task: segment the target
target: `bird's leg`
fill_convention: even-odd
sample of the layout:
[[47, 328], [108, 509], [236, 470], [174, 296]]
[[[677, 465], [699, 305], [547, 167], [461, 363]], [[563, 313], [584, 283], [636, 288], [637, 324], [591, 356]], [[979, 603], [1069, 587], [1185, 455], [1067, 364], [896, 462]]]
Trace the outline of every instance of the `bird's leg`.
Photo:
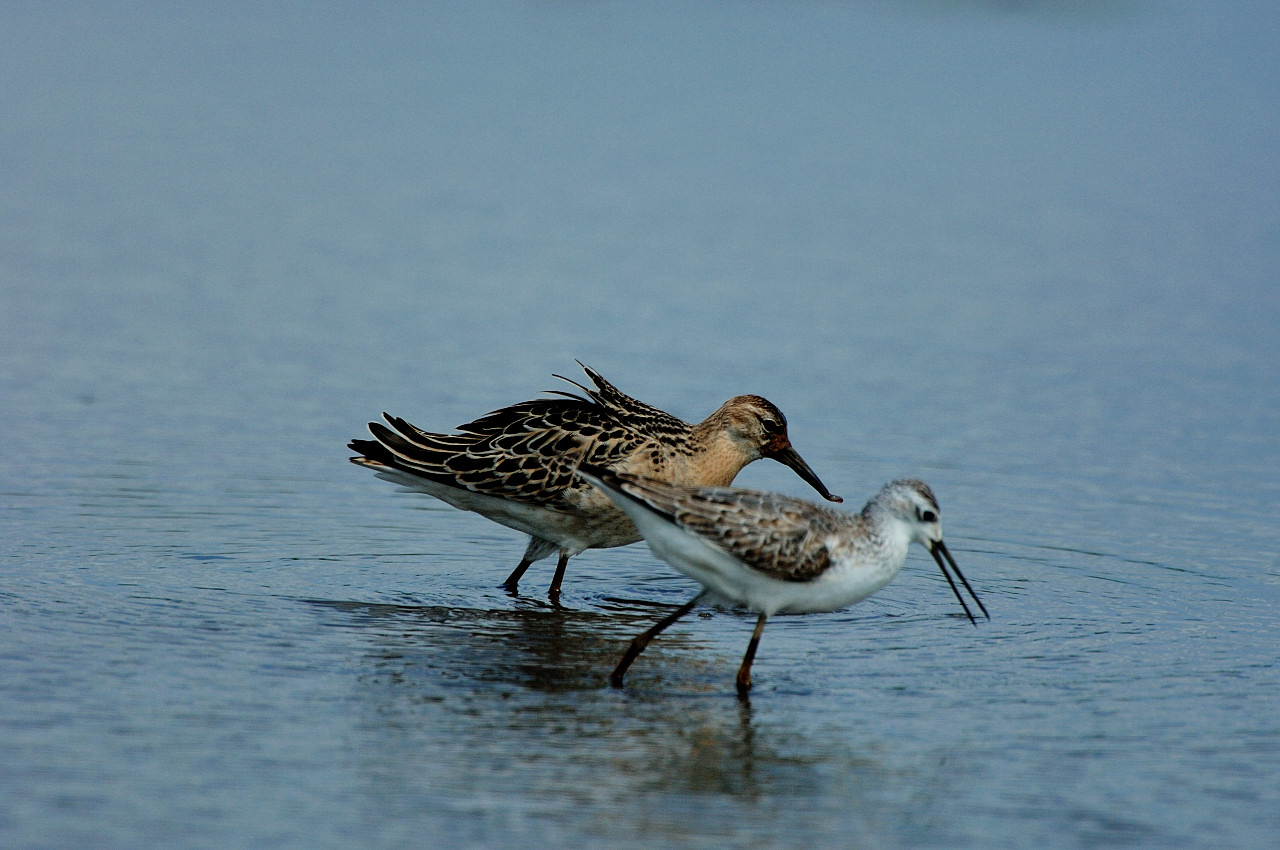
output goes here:
[[550, 600], [554, 603], [558, 603], [561, 589], [561, 585], [566, 571], [569, 557], [566, 553], [561, 552], [558, 560], [557, 567], [548, 594]]
[[636, 658], [658, 634], [689, 612], [700, 602], [706, 591], [698, 593], [695, 597], [633, 640], [623, 657], [610, 676], [610, 682], [615, 687], [622, 687], [623, 677], [626, 671]]
[[534, 561], [526, 556], [520, 562], [516, 568], [503, 583], [502, 587], [510, 593], [516, 593], [518, 589], [518, 582]]
[[740, 697], [746, 697], [751, 687], [750, 671], [767, 618], [767, 614], [761, 612], [741, 665], [736, 677], [737, 690]]

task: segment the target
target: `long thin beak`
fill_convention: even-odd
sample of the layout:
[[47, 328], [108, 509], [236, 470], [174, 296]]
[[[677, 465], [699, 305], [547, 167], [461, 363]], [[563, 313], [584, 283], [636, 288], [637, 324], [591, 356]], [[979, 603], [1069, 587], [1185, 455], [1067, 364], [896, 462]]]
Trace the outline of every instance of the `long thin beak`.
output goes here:
[[833, 495], [829, 491], [809, 466], [788, 442], [783, 442], [779, 448], [768, 453], [766, 455], [792, 469], [806, 482], [828, 501], [835, 502], [844, 502], [841, 497]]
[[944, 543], [940, 539], [930, 547], [930, 553], [939, 566], [969, 619], [976, 625], [976, 621], [947, 568], [947, 563], [951, 567], [988, 621], [991, 617], [950, 554]]

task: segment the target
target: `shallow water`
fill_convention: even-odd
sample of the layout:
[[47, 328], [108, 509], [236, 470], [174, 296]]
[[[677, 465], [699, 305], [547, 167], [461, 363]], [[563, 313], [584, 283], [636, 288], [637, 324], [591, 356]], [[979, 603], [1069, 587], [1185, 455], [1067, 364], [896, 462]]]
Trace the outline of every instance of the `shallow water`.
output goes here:
[[[752, 846], [1270, 846], [1279, 827], [1280, 594], [1280, 245], [1274, 9], [1199, 5], [883, 3], [872, 6], [457, 5], [419, 13], [330, 9], [104, 11], [88, 6], [0, 14], [0, 430], [0, 847], [47, 847]], [[574, 559], [560, 609], [544, 601], [553, 562], [540, 562], [514, 598], [497, 588], [524, 550], [520, 535], [390, 486], [346, 462], [345, 443], [383, 409], [439, 430], [555, 386], [579, 357], [627, 391], [691, 420], [738, 392], [762, 393], [786, 411], [798, 451], [852, 508], [892, 477], [920, 475], [939, 493], [948, 544], [993, 615], [974, 629], [923, 551], [883, 592], [845, 612], [772, 620], [758, 654], [750, 703], [736, 700], [731, 682], [754, 618], [710, 609], [663, 634], [615, 691], [605, 678], [629, 639], [695, 590], [638, 545]], [[787, 469], [764, 461], [741, 474], [740, 484], [812, 495]]]

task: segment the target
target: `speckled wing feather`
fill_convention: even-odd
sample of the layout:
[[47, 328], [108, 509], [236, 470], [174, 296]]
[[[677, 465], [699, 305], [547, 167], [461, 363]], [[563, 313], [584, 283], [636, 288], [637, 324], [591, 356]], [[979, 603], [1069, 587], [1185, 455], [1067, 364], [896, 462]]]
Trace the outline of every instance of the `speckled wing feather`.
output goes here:
[[[554, 375], [580, 389], [594, 402], [614, 415], [618, 422], [625, 422], [630, 430], [660, 441], [675, 438], [676, 442], [687, 437], [690, 429], [689, 424], [655, 407], [623, 393], [594, 370], [579, 361], [580, 365], [595, 385], [595, 389], [588, 388], [577, 382], [560, 375]], [[574, 394], [556, 392], [577, 399]]]
[[752, 568], [779, 580], [802, 582], [812, 580], [831, 567], [831, 554], [825, 542], [829, 536], [860, 520], [856, 515], [838, 513], [817, 505], [777, 494], [733, 488], [683, 488], [625, 475], [591, 470], [606, 483], [705, 540], [719, 547]]
[[356, 460], [366, 465], [387, 466], [450, 485], [497, 497], [571, 510], [575, 501], [573, 494], [588, 487], [573, 471], [581, 461], [607, 468], [646, 447], [663, 452], [663, 443], [657, 435], [673, 433], [687, 439], [689, 425], [620, 392], [591, 369], [584, 367], [599, 389], [587, 390], [590, 400], [562, 392], [566, 398], [533, 400], [499, 409], [457, 427], [458, 434], [439, 434], [421, 430], [404, 419], [384, 414], [387, 425], [375, 422], [368, 425], [376, 440], [353, 440], [349, 447], [365, 456]]

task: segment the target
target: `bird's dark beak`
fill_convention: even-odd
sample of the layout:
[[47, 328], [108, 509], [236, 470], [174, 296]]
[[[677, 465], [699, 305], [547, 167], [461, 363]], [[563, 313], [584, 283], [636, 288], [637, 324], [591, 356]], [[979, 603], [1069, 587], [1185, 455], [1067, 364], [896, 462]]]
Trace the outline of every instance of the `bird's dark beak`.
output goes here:
[[930, 547], [930, 553], [939, 566], [969, 619], [976, 625], [976, 621], [947, 568], [948, 563], [962, 583], [983, 614], [989, 620], [989, 614], [969, 583], [960, 570], [943, 542], [939, 540]]
[[794, 470], [802, 479], [816, 490], [826, 500], [838, 503], [844, 501], [841, 497], [831, 494], [807, 463], [803, 459], [794, 449], [785, 435], [779, 435], [774, 441], [765, 447], [764, 455], [777, 461]]

